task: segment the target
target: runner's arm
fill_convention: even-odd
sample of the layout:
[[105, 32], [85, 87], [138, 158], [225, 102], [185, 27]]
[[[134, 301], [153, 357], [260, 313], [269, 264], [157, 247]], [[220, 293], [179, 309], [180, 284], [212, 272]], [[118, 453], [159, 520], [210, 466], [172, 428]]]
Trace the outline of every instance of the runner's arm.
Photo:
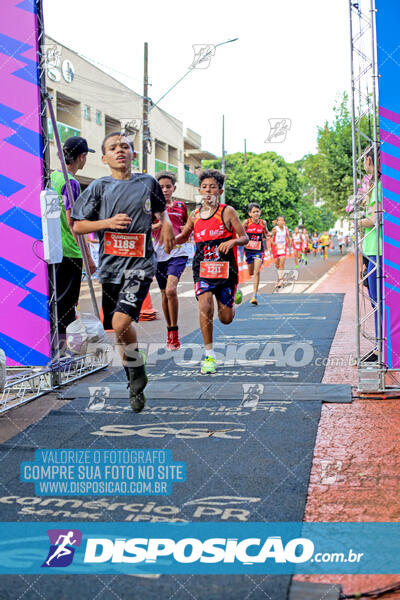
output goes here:
[[181, 244], [187, 242], [192, 232], [194, 227], [194, 223], [192, 218], [193, 212], [188, 218], [188, 219], [181, 232], [181, 233], [176, 236], [176, 242], [177, 244]]
[[221, 243], [218, 247], [219, 252], [224, 253], [228, 253], [230, 249], [236, 246], [246, 246], [249, 242], [249, 238], [244, 229], [243, 225], [240, 220], [235, 210], [232, 206], [227, 206], [225, 210], [225, 215], [227, 221], [226, 226], [230, 225], [231, 229], [235, 231], [237, 237], [231, 240]]
[[266, 221], [263, 220], [262, 222], [263, 224], [263, 231], [266, 239], [267, 237], [268, 239], [269, 233]]
[[[374, 227], [376, 223], [376, 213], [374, 209], [373, 211], [369, 212], [367, 212], [367, 214], [365, 218], [359, 220], [359, 225], [363, 227]], [[369, 207], [372, 208], [374, 207]]]
[[126, 230], [132, 220], [126, 213], [119, 213], [109, 218], [103, 219], [99, 219], [101, 211], [101, 202], [104, 191], [101, 180], [95, 180], [82, 192], [72, 208], [71, 215], [73, 222], [73, 231], [78, 234], [83, 234], [92, 233], [106, 229], [122, 230]]
[[157, 219], [161, 222], [161, 226], [160, 241], [164, 246], [164, 250], [168, 255], [176, 244], [175, 236], [172, 225], [170, 219], [166, 210], [160, 212], [154, 213]]
[[187, 222], [189, 217], [186, 204], [184, 204], [184, 208], [183, 223], [181, 231], [182, 229], [183, 231], [184, 224], [185, 226]]
[[123, 213], [120, 213], [111, 218], [94, 221], [89, 220], [85, 219], [79, 220], [74, 220], [73, 229], [75, 233], [79, 234], [83, 234], [95, 232], [100, 231], [106, 229], [125, 230], [131, 222], [131, 218], [127, 215]]

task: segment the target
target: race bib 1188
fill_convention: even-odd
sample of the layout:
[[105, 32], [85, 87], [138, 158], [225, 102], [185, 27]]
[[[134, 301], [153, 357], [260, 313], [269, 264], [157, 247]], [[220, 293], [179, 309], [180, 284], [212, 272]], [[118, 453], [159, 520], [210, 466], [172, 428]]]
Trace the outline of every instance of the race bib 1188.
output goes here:
[[145, 257], [145, 248], [146, 234], [124, 233], [105, 232], [104, 243], [104, 253], [117, 256], [130, 257]]

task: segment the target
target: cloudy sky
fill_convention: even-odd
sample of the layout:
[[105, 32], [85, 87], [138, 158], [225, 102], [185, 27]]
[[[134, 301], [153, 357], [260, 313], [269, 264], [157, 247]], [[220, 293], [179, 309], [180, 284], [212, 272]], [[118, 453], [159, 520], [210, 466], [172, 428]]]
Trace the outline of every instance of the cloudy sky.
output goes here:
[[[183, 0], [140, 2], [133, 0], [76, 0], [43, 0], [47, 34], [69, 47], [107, 67], [108, 72], [141, 93], [143, 73], [143, 45], [146, 40], [149, 45], [150, 96], [155, 101], [188, 70], [194, 59], [193, 44], [216, 44], [238, 37], [238, 41], [217, 48], [207, 68], [196, 68], [160, 103], [161, 107], [183, 121], [185, 125], [201, 134], [204, 148], [217, 154], [221, 154], [221, 120], [224, 113], [226, 128], [226, 148], [229, 153], [242, 151], [244, 137], [249, 151], [259, 152], [274, 150], [292, 162], [307, 153], [315, 151], [317, 127], [332, 116], [332, 107], [342, 92], [350, 88], [348, 0], [246, 0], [217, 0], [201, 3], [188, 3]], [[277, 143], [266, 142], [270, 132], [269, 119], [286, 119], [285, 123], [290, 125], [285, 141]]]

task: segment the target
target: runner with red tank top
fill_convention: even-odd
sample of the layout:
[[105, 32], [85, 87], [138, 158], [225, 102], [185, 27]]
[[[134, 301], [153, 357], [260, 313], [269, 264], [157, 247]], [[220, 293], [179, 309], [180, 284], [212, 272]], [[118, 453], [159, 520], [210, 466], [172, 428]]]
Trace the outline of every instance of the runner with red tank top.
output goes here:
[[254, 275], [253, 286], [253, 295], [250, 301], [251, 304], [258, 305], [257, 295], [260, 277], [260, 271], [263, 263], [265, 246], [264, 239], [269, 235], [266, 222], [261, 219], [261, 211], [260, 206], [256, 203], [250, 203], [248, 207], [248, 212], [249, 218], [244, 221], [243, 226], [249, 238], [249, 242], [245, 248], [245, 255], [250, 277]]
[[200, 325], [205, 348], [205, 360], [202, 361], [201, 370], [202, 374], [215, 373], [216, 369], [216, 360], [213, 348], [213, 335], [214, 295], [217, 302], [219, 321], [224, 324], [228, 324], [232, 322], [235, 312], [234, 303], [241, 303], [241, 293], [237, 291], [238, 271], [236, 247], [246, 245], [249, 240], [235, 210], [230, 206], [219, 203], [219, 198], [222, 193], [225, 176], [214, 168], [202, 172], [199, 177], [200, 186], [199, 191], [202, 198], [201, 206], [191, 214], [181, 234], [176, 237], [176, 243], [180, 244], [187, 241], [193, 231], [196, 247], [196, 251], [193, 261], [193, 274], [195, 286], [195, 294], [199, 303]]
[[276, 225], [273, 229], [271, 247], [273, 256], [275, 260], [275, 264], [278, 274], [278, 280], [275, 287], [277, 288], [281, 288], [283, 283], [283, 273], [285, 266], [286, 254], [291, 244], [291, 240], [288, 228], [286, 227], [284, 217], [282, 216], [278, 216]]
[[[161, 229], [161, 223], [157, 220], [152, 227], [154, 247], [157, 255], [157, 269], [155, 274], [161, 293], [163, 311], [167, 326], [167, 349], [172, 351], [179, 350], [180, 344], [178, 329], [178, 312], [179, 304], [177, 290], [179, 281], [188, 261], [188, 251], [186, 243], [176, 247], [167, 255], [160, 237]], [[181, 232], [188, 219], [187, 207], [183, 201], [173, 200], [173, 194], [176, 189], [176, 178], [173, 172], [164, 171], [157, 174], [157, 179], [163, 192], [166, 203], [166, 209], [176, 236]]]

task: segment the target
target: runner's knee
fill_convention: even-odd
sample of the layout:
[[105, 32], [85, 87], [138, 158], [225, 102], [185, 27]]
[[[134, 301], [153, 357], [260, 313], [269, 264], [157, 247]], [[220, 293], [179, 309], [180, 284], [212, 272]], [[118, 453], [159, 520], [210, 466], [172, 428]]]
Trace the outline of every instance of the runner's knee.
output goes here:
[[177, 290], [175, 286], [169, 286], [171, 287], [167, 287], [165, 291], [166, 296], [168, 299], [172, 299], [177, 297]]
[[233, 320], [234, 316], [234, 312], [233, 310], [228, 308], [229, 307], [224, 307], [224, 309], [219, 309], [218, 314], [219, 319], [222, 324], [230, 324]]
[[132, 323], [132, 319], [127, 315], [120, 313], [114, 313], [112, 320], [112, 327], [115, 332], [117, 336], [122, 335], [128, 331]]

